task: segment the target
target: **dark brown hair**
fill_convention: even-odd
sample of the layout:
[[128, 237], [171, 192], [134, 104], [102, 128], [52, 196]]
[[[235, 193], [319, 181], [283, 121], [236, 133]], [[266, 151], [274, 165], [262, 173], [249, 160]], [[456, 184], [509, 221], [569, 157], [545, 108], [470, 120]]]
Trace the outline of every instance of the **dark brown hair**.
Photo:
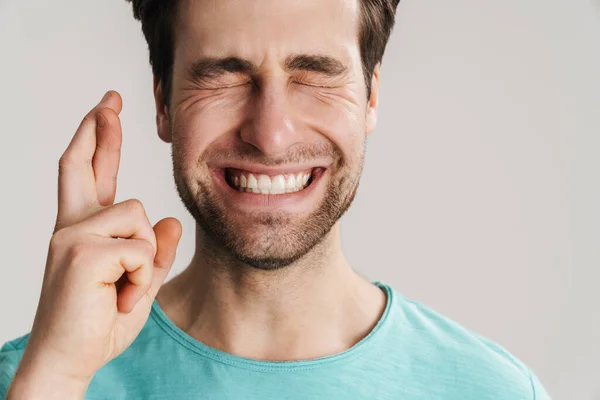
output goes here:
[[[174, 56], [174, 26], [176, 14], [176, 0], [125, 0], [132, 3], [134, 17], [141, 22], [142, 30], [148, 44], [149, 52], [149, 59], [154, 76], [162, 83], [164, 103], [169, 106], [173, 62]], [[399, 0], [359, 0], [361, 7], [361, 16], [358, 37], [364, 77], [367, 89], [367, 97], [370, 97], [372, 75], [375, 65], [382, 60], [385, 48], [395, 22], [395, 15]]]

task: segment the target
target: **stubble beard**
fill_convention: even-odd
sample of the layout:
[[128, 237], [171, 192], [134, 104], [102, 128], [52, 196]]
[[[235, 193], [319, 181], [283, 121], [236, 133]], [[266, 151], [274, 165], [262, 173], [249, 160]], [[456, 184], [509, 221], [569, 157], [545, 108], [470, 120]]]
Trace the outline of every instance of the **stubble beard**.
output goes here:
[[208, 175], [196, 180], [196, 190], [192, 189], [177, 157], [176, 146], [172, 146], [172, 154], [174, 177], [178, 193], [184, 205], [213, 246], [217, 246], [232, 257], [251, 267], [263, 270], [276, 270], [290, 265], [304, 257], [322, 242], [335, 224], [349, 208], [355, 198], [364, 162], [365, 142], [355, 165], [339, 163], [340, 167], [335, 174], [329, 174], [328, 186], [324, 196], [317, 208], [307, 216], [301, 218], [293, 214], [282, 212], [266, 212], [247, 214], [243, 223], [231, 217], [229, 212], [221, 206], [210, 189]]

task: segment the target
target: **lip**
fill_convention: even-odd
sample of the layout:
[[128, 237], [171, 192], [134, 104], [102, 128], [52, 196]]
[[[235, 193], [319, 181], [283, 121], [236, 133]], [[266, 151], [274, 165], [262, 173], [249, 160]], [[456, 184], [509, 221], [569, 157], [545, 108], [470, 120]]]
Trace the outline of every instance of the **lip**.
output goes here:
[[[300, 214], [304, 214], [313, 210], [318, 199], [323, 195], [324, 189], [323, 180], [329, 173], [329, 168], [311, 166], [313, 167], [296, 166], [281, 168], [264, 168], [256, 166], [245, 166], [245, 168], [240, 168], [253, 173], [263, 173], [266, 175], [275, 175], [289, 173], [293, 173], [312, 168], [317, 168], [313, 176], [311, 184], [301, 191], [290, 193], [273, 195], [242, 192], [231, 187], [227, 182], [225, 176], [225, 168], [234, 168], [230, 163], [227, 167], [221, 168], [209, 168], [215, 184], [216, 190], [219, 194], [225, 207], [234, 210], [242, 212], [259, 211], [283, 211], [289, 213]], [[239, 163], [235, 166], [239, 168]]]
[[207, 166], [212, 170], [216, 170], [233, 169], [242, 170], [248, 173], [270, 175], [268, 176], [282, 175], [295, 174], [303, 172], [307, 172], [316, 168], [328, 169], [331, 162], [323, 160], [315, 160], [310, 163], [282, 166], [268, 166], [236, 161], [224, 163], [217, 163]]

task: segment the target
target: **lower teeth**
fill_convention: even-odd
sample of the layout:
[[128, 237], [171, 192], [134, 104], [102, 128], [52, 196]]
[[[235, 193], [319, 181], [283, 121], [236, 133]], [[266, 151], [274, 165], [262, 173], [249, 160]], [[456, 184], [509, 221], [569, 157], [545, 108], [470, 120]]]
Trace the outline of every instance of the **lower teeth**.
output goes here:
[[298, 189], [287, 189], [283, 192], [274, 193], [270, 193], [270, 191], [265, 189], [249, 188], [236, 187], [232, 186], [235, 189], [241, 192], [255, 193], [258, 194], [268, 194], [275, 195], [293, 193], [300, 191], [305, 189], [307, 187], [305, 187]]

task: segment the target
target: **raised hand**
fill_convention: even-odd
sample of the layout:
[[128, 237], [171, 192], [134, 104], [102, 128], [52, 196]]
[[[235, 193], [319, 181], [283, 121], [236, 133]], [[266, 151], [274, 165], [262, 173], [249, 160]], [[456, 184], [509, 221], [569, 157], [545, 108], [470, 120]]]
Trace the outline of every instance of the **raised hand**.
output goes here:
[[105, 364], [123, 352], [134, 340], [147, 320], [152, 304], [172, 265], [182, 230], [180, 222], [174, 218], [165, 218], [152, 227], [141, 202], [134, 199], [114, 204], [122, 138], [119, 114], [122, 107], [121, 97], [116, 91], [109, 91], [98, 105], [85, 116], [59, 162], [58, 197], [58, 210], [55, 228], [50, 243], [39, 303], [30, 337], [9, 393], [9, 398], [33, 398], [36, 394], [44, 393], [45, 398], [52, 398], [51, 393], [61, 396], [69, 394], [81, 398], [95, 373]]

